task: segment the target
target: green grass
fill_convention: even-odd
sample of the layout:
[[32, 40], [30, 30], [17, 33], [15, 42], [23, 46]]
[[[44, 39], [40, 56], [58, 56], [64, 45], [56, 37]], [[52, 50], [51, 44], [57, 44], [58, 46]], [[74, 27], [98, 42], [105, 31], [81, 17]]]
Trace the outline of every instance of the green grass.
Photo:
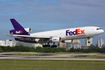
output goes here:
[[67, 62], [63, 61], [32, 61], [18, 60], [14, 61], [16, 60], [0, 60], [0, 70], [93, 70], [91, 69], [96, 70], [104, 70], [105, 68], [105, 62], [92, 62], [88, 61], [90, 62], [86, 61], [65, 61]]
[[43, 54], [13, 54], [11, 55], [22, 56], [41, 56]]

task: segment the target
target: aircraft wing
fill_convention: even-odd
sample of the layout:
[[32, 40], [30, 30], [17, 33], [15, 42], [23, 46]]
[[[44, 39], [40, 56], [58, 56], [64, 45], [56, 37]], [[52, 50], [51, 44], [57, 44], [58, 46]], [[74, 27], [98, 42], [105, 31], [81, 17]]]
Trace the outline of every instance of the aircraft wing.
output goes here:
[[36, 36], [24, 35], [4, 35], [7, 36], [15, 38], [36, 38], [43, 39], [47, 38], [48, 39], [52, 37], [44, 36]]

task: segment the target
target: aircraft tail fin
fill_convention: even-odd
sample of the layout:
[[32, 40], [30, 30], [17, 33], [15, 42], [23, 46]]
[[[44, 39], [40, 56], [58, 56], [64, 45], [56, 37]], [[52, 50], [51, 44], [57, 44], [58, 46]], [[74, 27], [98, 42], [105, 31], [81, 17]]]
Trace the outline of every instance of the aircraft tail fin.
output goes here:
[[14, 30], [10, 30], [10, 34], [14, 34], [23, 35], [29, 35], [27, 31], [14, 19], [10, 19], [11, 22], [14, 28]]
[[16, 29], [25, 29], [14, 19], [10, 19], [11, 22], [15, 30]]

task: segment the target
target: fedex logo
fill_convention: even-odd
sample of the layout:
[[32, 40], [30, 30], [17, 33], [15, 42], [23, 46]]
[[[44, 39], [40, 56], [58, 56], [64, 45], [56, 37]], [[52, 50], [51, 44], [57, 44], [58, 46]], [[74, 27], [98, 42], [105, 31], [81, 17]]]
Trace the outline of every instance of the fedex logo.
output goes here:
[[54, 39], [52, 40], [56, 40], [58, 39]]
[[23, 33], [23, 31], [19, 30], [21, 31], [16, 31], [16, 33]]
[[76, 35], [85, 34], [84, 30], [85, 31], [86, 30], [77, 29], [74, 31], [66, 30], [66, 36], [71, 35], [69, 36]]

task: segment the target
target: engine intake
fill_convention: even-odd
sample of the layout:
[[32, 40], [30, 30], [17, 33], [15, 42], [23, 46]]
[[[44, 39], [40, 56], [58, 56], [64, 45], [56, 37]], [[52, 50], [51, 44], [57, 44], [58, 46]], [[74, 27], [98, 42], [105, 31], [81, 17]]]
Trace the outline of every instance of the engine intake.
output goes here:
[[32, 31], [31, 28], [25, 28], [26, 32], [30, 33]]
[[56, 43], [60, 42], [60, 38], [58, 37], [55, 37], [51, 38], [51, 41], [55, 43]]

